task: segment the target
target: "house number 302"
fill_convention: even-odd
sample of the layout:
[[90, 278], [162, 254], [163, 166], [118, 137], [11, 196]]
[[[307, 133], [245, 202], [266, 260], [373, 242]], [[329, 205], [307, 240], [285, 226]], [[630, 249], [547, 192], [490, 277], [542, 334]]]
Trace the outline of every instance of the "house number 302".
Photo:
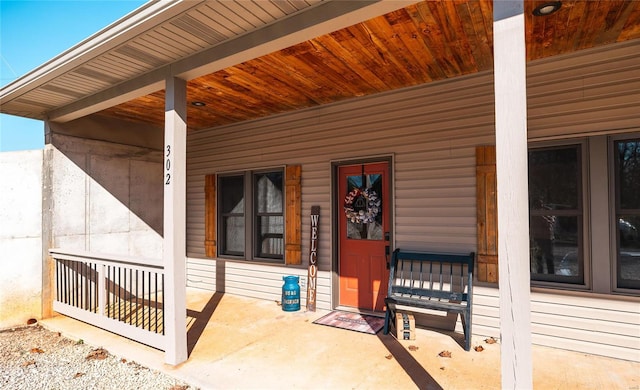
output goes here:
[[167, 145], [166, 148], [166, 152], [165, 159], [166, 157], [165, 166], [165, 172], [166, 170], [165, 179], [165, 185], [170, 185], [171, 181], [171, 175], [170, 171], [171, 165], [171, 145]]

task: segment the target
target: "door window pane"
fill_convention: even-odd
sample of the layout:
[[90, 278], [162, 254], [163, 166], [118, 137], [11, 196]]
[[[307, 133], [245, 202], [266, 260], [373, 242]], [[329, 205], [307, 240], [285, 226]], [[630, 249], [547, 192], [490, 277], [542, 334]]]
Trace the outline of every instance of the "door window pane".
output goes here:
[[582, 252], [583, 231], [581, 177], [580, 145], [538, 149], [530, 149], [529, 154], [530, 259], [532, 280], [584, 284], [584, 262]]
[[364, 174], [366, 175], [347, 176], [347, 194], [345, 194], [345, 208], [347, 228], [347, 238], [352, 239], [379, 240], [383, 240], [383, 230], [382, 219], [383, 215], [382, 204], [382, 192], [383, 178], [381, 174]]
[[616, 197], [617, 247], [617, 286], [621, 288], [640, 288], [640, 156], [640, 138], [615, 142], [615, 149], [614, 153], [615, 163]]

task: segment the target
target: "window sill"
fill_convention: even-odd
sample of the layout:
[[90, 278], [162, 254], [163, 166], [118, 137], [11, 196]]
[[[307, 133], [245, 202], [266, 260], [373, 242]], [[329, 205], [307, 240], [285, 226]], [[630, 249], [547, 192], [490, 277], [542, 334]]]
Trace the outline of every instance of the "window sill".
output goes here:
[[255, 258], [257, 259], [248, 259], [237, 258], [229, 257], [220, 256], [216, 257], [203, 257], [202, 259], [233, 263], [244, 264], [253, 264], [257, 265], [284, 268], [305, 269], [308, 267], [303, 264], [298, 265], [297, 263], [296, 265], [290, 264], [291, 265], [286, 264], [281, 260], [274, 260]]
[[588, 298], [594, 298], [612, 300], [634, 302], [640, 302], [640, 296], [631, 294], [629, 293], [625, 294], [618, 292], [605, 293], [586, 290], [569, 289], [559, 288], [555, 286], [553, 287], [531, 286], [531, 293], [550, 294]]

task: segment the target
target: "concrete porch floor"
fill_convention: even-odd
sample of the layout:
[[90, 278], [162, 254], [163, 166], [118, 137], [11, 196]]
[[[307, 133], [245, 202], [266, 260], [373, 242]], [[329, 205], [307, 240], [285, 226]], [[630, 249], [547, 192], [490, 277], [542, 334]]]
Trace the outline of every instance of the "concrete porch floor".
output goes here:
[[[188, 361], [175, 367], [164, 364], [164, 353], [157, 350], [64, 316], [41, 321], [41, 325], [73, 339], [82, 339], [85, 343], [106, 348], [112, 354], [163, 372], [203, 389], [273, 389], [290, 388], [313, 389], [500, 389], [500, 344], [486, 344], [482, 339], [474, 338], [472, 346], [482, 345], [484, 352], [464, 351], [458, 341], [445, 333], [418, 328], [415, 341], [397, 341], [392, 335], [370, 335], [313, 324], [311, 323], [329, 312], [321, 310], [314, 312], [285, 312], [274, 302], [188, 289], [188, 336], [190, 356]], [[533, 363], [534, 389], [640, 389], [640, 363], [626, 361], [537, 346], [533, 346]], [[451, 351], [451, 358], [438, 357], [443, 350]]]

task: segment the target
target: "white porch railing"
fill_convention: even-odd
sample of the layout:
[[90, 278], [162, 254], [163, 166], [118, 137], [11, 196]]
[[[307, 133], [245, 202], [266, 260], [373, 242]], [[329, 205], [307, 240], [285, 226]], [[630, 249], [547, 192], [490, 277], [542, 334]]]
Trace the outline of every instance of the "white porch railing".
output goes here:
[[107, 255], [85, 252], [50, 249], [50, 253], [55, 262], [55, 299], [52, 306], [56, 312], [69, 316], [161, 350], [165, 350], [164, 321], [164, 268], [161, 260], [136, 258], [114, 255]]

